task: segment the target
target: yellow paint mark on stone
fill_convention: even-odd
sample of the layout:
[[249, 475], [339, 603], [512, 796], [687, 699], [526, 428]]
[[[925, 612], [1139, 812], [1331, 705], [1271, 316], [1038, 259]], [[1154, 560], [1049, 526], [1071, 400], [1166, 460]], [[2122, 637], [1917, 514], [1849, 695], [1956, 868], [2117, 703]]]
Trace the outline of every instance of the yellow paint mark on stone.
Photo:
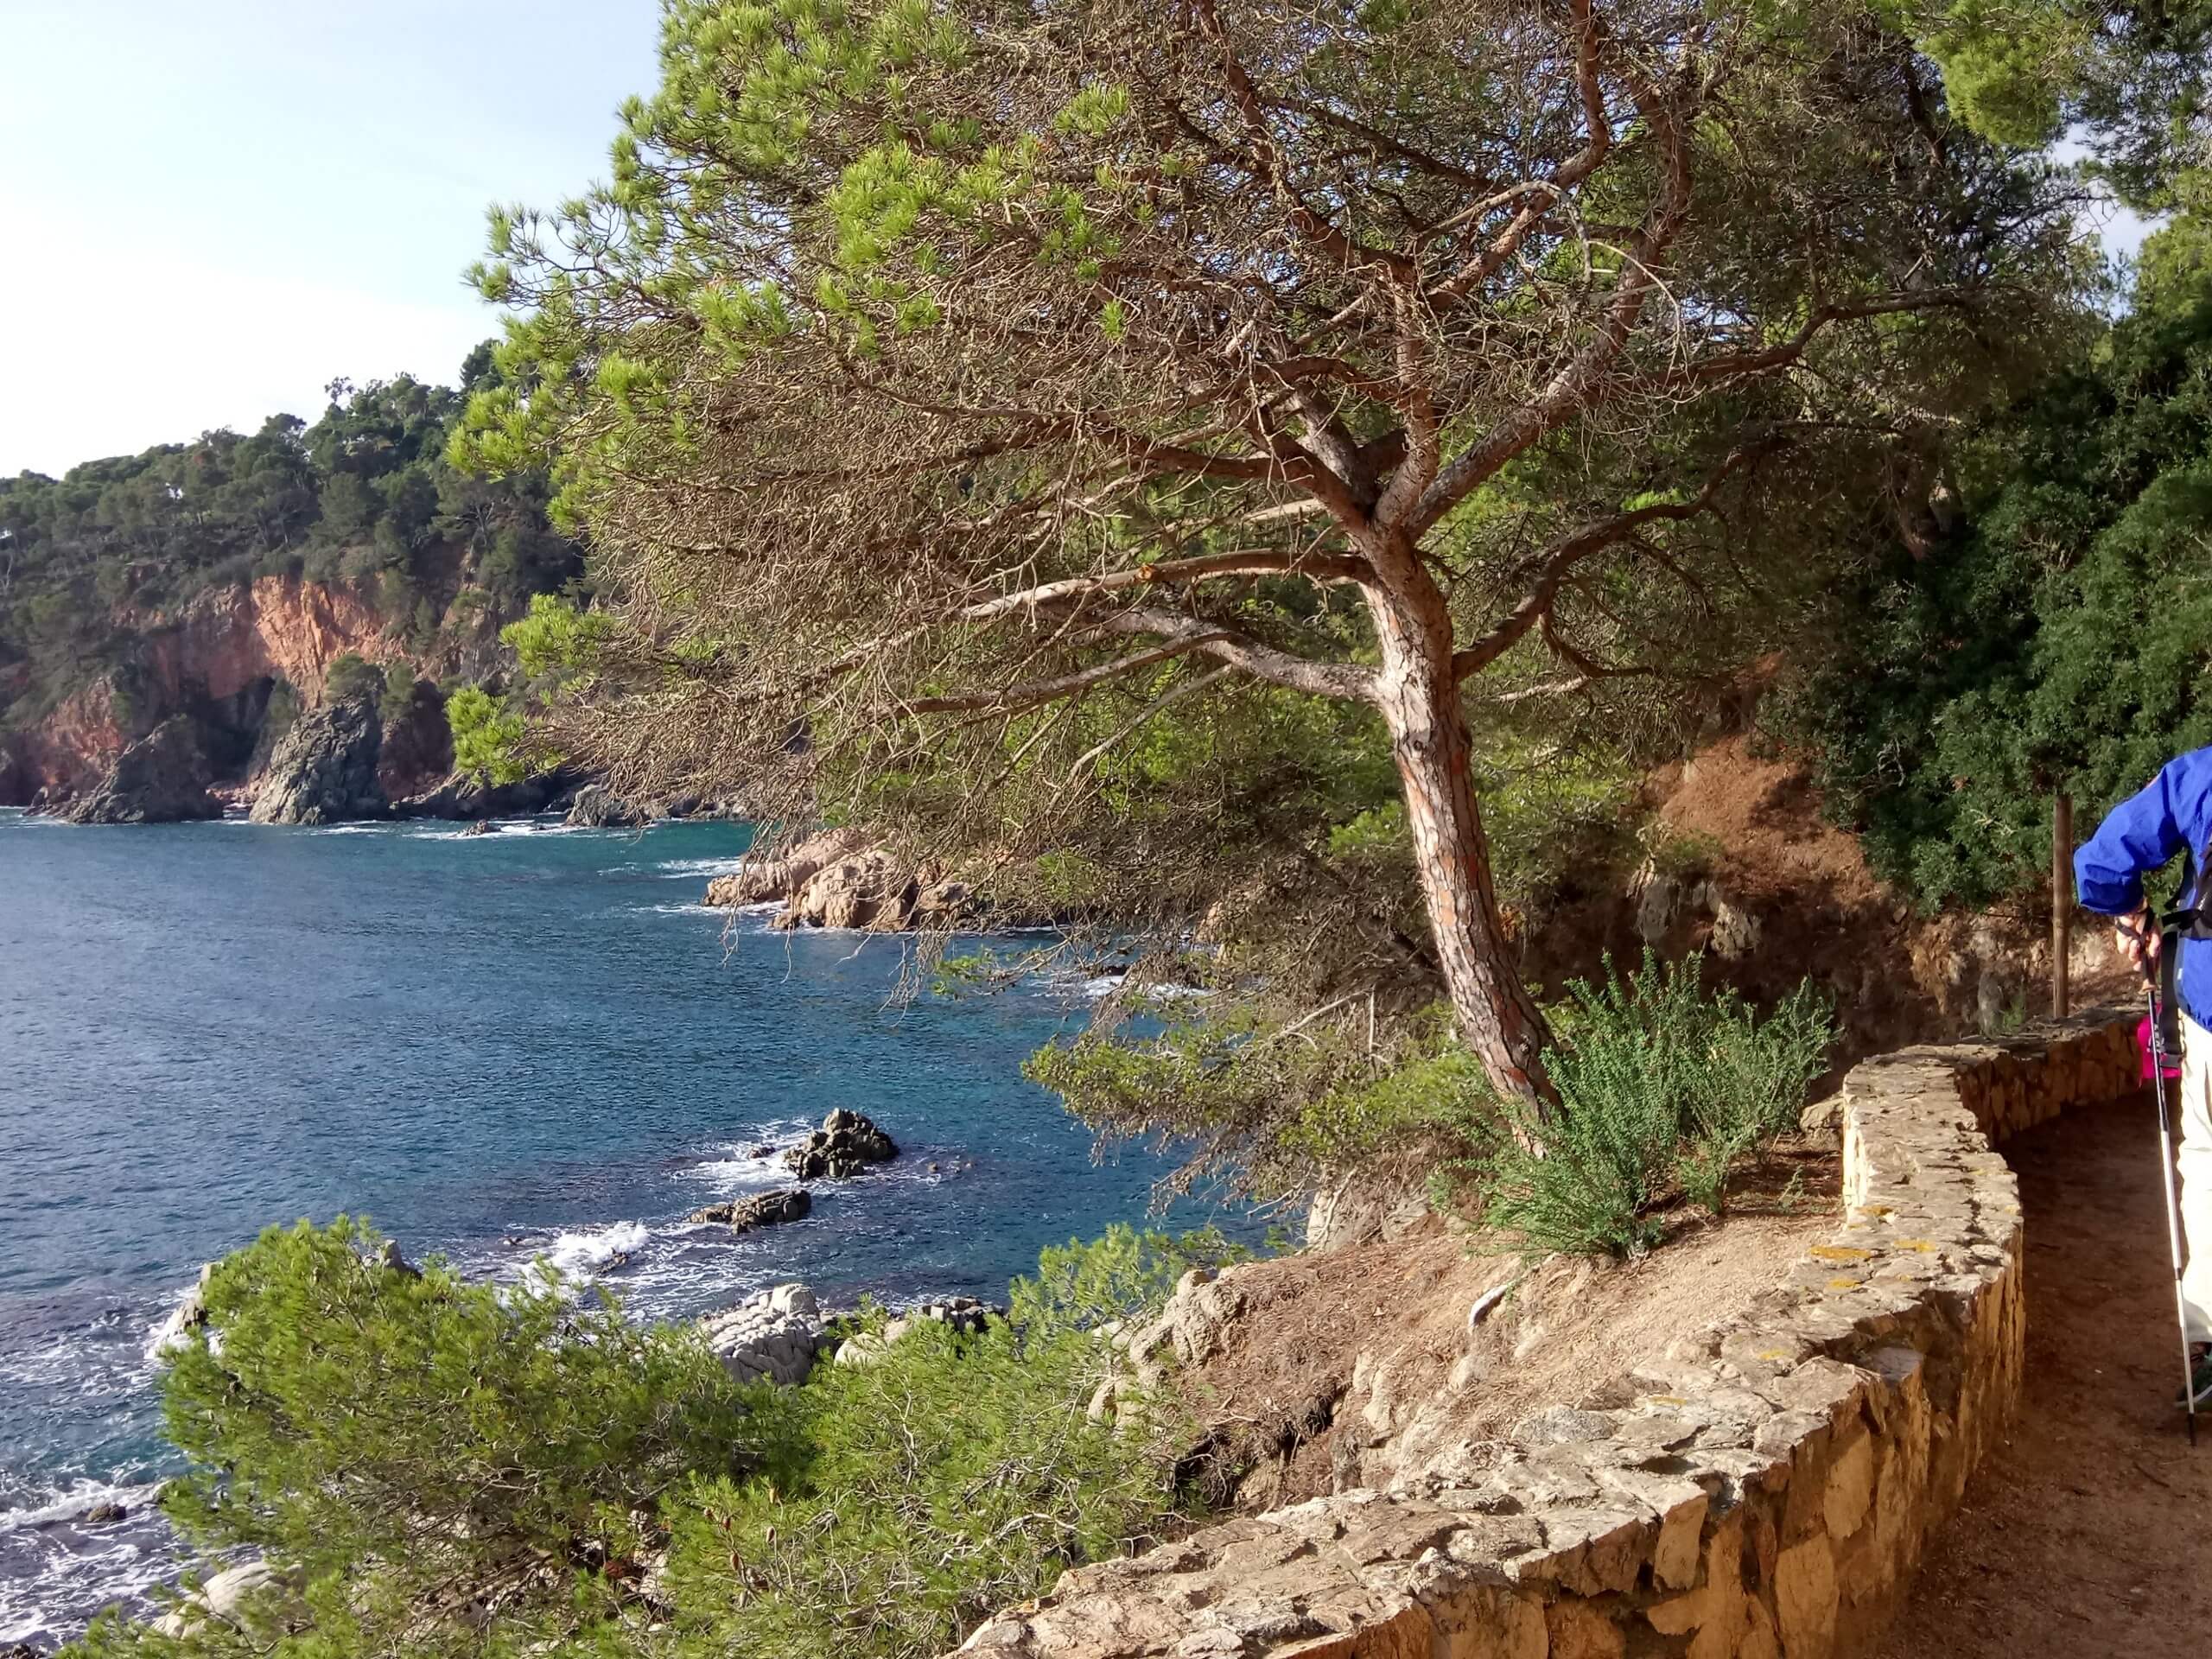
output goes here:
[[1895, 1248], [1904, 1250], [1924, 1254], [1933, 1252], [1937, 1247], [1933, 1241], [1915, 1238], [1896, 1241]]
[[1827, 1283], [1827, 1288], [1837, 1290], [1845, 1290], [1860, 1287], [1863, 1281], [1853, 1278], [1839, 1276], [1830, 1279]]
[[1869, 1250], [1855, 1247], [1834, 1245], [1817, 1245], [1810, 1248], [1809, 1254], [1821, 1260], [1840, 1262], [1853, 1262], [1871, 1260], [1873, 1253]]

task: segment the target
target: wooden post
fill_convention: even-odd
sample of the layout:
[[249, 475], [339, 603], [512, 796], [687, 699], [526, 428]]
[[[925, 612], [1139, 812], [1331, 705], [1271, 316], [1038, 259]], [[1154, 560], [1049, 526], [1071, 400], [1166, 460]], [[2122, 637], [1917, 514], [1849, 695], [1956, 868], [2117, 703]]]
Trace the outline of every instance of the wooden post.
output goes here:
[[2053, 842], [2051, 874], [2051, 995], [2053, 1017], [2063, 1020], [2069, 1013], [2069, 983], [2071, 920], [2075, 905], [2072, 870], [2073, 837], [2071, 796], [2063, 789], [2055, 795], [2053, 815]]

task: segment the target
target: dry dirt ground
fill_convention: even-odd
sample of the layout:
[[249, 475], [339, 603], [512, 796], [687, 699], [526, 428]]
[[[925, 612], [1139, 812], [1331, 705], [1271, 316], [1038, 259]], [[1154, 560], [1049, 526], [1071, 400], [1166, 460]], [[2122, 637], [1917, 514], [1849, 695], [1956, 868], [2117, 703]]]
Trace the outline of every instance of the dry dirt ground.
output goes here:
[[[1836, 1227], [1837, 1161], [1826, 1144], [1790, 1142], [1745, 1179], [1726, 1221], [1688, 1220], [1650, 1255], [1626, 1263], [1558, 1256], [1537, 1263], [1470, 1249], [1469, 1236], [1429, 1217], [1408, 1234], [1267, 1262], [1250, 1281], [1248, 1313], [1226, 1329], [1223, 1350], [1179, 1376], [1186, 1399], [1210, 1436], [1240, 1508], [1264, 1510], [1349, 1486], [1388, 1482], [1440, 1434], [1456, 1440], [1501, 1435], [1529, 1414], [1553, 1406], [1614, 1406], [1624, 1372], [1680, 1334], [1745, 1306]], [[1513, 1289], [1471, 1332], [1468, 1313], [1485, 1292], [1510, 1282]], [[1398, 1438], [1417, 1414], [1427, 1419], [1414, 1446]]]
[[2201, 1424], [2202, 1445], [2190, 1449], [2176, 1406], [2181, 1372], [2163, 1207], [2158, 1189], [2156, 1122], [2146, 1097], [2058, 1119], [2005, 1146], [2021, 1182], [2027, 1223], [2028, 1394], [2020, 1425], [1970, 1484], [1965, 1507], [1940, 1542], [1879, 1659], [2198, 1659], [2212, 1650], [2212, 1421]]

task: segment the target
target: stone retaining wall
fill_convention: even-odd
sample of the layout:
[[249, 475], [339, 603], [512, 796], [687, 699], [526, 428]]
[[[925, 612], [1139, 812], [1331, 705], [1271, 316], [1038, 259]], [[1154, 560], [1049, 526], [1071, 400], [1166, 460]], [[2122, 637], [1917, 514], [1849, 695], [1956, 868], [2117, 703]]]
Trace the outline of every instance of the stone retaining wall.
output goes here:
[[1051, 1598], [995, 1618], [962, 1650], [1032, 1659], [1848, 1659], [1888, 1624], [1932, 1535], [1957, 1506], [1968, 1475], [2018, 1408], [2024, 1350], [2020, 1209], [2015, 1179], [1991, 1143], [2074, 1106], [2114, 1099], [2138, 1086], [2131, 1016], [2101, 1013], [1999, 1042], [1902, 1050], [1855, 1067], [1836, 1103], [1846, 1160], [1844, 1225], [1748, 1313], [1683, 1339], [1599, 1393], [1607, 1409], [1554, 1408], [1522, 1421], [1504, 1441], [1466, 1442], [1416, 1490], [1351, 1491], [1211, 1528], [1144, 1555], [1070, 1572]]

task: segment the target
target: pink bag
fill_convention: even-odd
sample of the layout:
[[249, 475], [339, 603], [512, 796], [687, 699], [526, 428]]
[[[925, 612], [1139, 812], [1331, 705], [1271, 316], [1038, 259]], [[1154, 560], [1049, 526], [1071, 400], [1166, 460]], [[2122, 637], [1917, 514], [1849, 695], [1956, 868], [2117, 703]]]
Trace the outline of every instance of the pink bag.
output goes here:
[[[2147, 1017], [2137, 1024], [2135, 1038], [2140, 1058], [2140, 1079], [2146, 1083], [2153, 1080], [2151, 1020]], [[2180, 1077], [2180, 1067], [2174, 1057], [2167, 1056], [2163, 1073], [2169, 1080]]]

